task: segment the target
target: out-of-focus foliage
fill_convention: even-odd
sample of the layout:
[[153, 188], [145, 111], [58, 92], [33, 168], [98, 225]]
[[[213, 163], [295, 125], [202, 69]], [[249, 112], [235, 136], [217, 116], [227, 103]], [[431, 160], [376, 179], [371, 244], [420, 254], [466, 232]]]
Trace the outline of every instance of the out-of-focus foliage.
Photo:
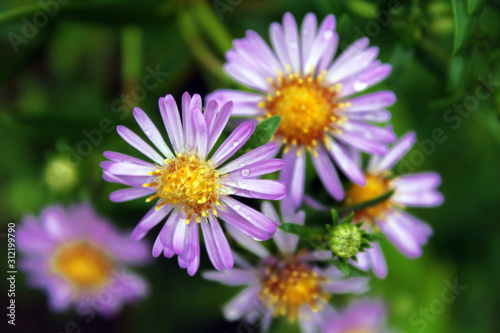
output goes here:
[[[498, 327], [500, 236], [499, 222], [500, 170], [500, 2], [478, 0], [376, 0], [307, 1], [263, 0], [183, 0], [175, 1], [139, 0], [3, 0], [0, 4], [0, 157], [0, 203], [2, 231], [8, 221], [19, 221], [24, 212], [38, 213], [43, 206], [55, 202], [92, 201], [100, 213], [112, 218], [121, 228], [132, 228], [149, 207], [142, 200], [112, 205], [108, 193], [121, 186], [102, 181], [99, 163], [105, 150], [136, 154], [114, 131], [115, 125], [122, 124], [137, 130], [131, 112], [134, 106], [142, 107], [157, 124], [161, 124], [157, 103], [159, 97], [171, 92], [179, 101], [182, 92], [206, 94], [214, 89], [239, 87], [223, 73], [224, 53], [230, 48], [232, 39], [242, 37], [247, 29], [255, 30], [267, 39], [269, 24], [290, 10], [299, 20], [308, 12], [313, 10], [321, 19], [330, 13], [336, 14], [341, 50], [357, 38], [368, 36], [380, 49], [380, 59], [393, 65], [391, 77], [378, 86], [396, 91], [399, 101], [391, 108], [393, 125], [398, 136], [415, 129], [419, 139], [412, 153], [396, 167], [396, 171], [407, 172], [436, 169], [442, 176], [445, 205], [435, 209], [416, 209], [411, 212], [431, 224], [435, 232], [421, 259], [408, 260], [382, 240], [389, 267], [388, 279], [372, 282], [375, 294], [388, 299], [391, 325], [405, 332], [488, 332]], [[30, 290], [18, 274], [17, 316], [20, 332], [64, 331], [67, 322], [75, 321], [83, 332], [191, 331], [206, 332], [231, 332], [237, 330], [239, 323], [225, 324], [219, 307], [235, 294], [235, 290], [204, 281], [199, 274], [191, 279], [174, 261], [160, 258], [141, 272], [151, 281], [152, 297], [134, 307], [130, 307], [114, 320], [80, 318], [74, 313], [52, 315], [47, 308], [45, 296], [40, 292]], [[467, 288], [451, 302], [436, 305], [455, 279]], [[315, 172], [308, 172], [307, 191], [327, 203], [327, 194], [319, 191]], [[308, 223], [321, 225], [332, 221], [307, 208]], [[273, 327], [274, 332], [296, 331], [295, 325], [279, 319]], [[210, 266], [204, 253], [201, 270]], [[346, 298], [339, 297], [333, 301], [341, 305]], [[1, 241], [2, 253], [7, 250]]]

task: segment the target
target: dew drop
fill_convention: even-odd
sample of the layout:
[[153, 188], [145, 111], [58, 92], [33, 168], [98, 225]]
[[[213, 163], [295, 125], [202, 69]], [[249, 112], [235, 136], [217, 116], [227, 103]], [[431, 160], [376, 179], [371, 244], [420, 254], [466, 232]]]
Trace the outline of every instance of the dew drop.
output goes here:
[[235, 147], [239, 145], [239, 141], [234, 141], [233, 144], [234, 148]]
[[232, 207], [234, 209], [232, 210], [238, 211], [241, 207], [241, 206], [237, 204]]
[[241, 171], [241, 175], [244, 177], [247, 177], [250, 173], [249, 169], [245, 169]]
[[245, 166], [245, 164], [244, 163], [240, 163], [240, 166], [241, 168]]
[[240, 186], [238, 186], [242, 189], [246, 189], [248, 186], [248, 184], [246, 183], [240, 183]]
[[323, 35], [326, 40], [328, 40], [332, 38], [333, 34], [333, 32], [332, 31], [328, 31], [323, 34]]
[[354, 90], [359, 91], [360, 91], [366, 88], [367, 87], [367, 83], [363, 81], [359, 81], [354, 84]]

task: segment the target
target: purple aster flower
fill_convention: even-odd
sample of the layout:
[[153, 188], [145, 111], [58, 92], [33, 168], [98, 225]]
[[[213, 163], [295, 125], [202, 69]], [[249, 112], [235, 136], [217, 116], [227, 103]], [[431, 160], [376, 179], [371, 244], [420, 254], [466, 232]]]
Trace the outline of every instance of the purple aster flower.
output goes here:
[[319, 177], [330, 194], [338, 201], [345, 197], [334, 163], [350, 179], [361, 186], [366, 183], [363, 173], [349, 156], [349, 149], [354, 148], [373, 154], [387, 153], [387, 144], [397, 140], [391, 129], [376, 126], [371, 123], [389, 121], [391, 114], [384, 109], [396, 102], [395, 94], [389, 90], [354, 96], [386, 78], [391, 71], [391, 66], [377, 61], [378, 47], [368, 47], [369, 41], [366, 37], [357, 40], [334, 60], [338, 44], [338, 36], [335, 31], [335, 16], [328, 15], [317, 29], [317, 17], [311, 13], [306, 15], [299, 32], [295, 19], [290, 13], [285, 13], [282, 25], [274, 22], [269, 29], [273, 50], [255, 31], [248, 31], [245, 38], [234, 40], [232, 49], [226, 53], [227, 62], [224, 67], [227, 74], [237, 81], [257, 91], [251, 92], [232, 90], [217, 90], [206, 98], [220, 102], [233, 101], [235, 108], [234, 116], [255, 117], [259, 122], [274, 115], [280, 115], [282, 119], [274, 140], [284, 147], [284, 158], [286, 164], [279, 177], [288, 184], [288, 195], [296, 208], [303, 202], [306, 150], [310, 153]]
[[52, 311], [61, 311], [74, 306], [79, 314], [94, 311], [106, 316], [110, 316], [118, 312], [125, 303], [131, 303], [145, 296], [148, 291], [148, 284], [141, 278], [125, 269], [129, 266], [139, 265], [148, 261], [149, 257], [146, 244], [132, 242], [129, 237], [117, 231], [109, 221], [97, 215], [89, 204], [77, 204], [66, 210], [60, 206], [51, 206], [44, 209], [39, 219], [33, 216], [26, 216], [18, 230], [17, 236], [19, 249], [24, 254], [19, 267], [28, 275], [28, 282], [32, 287], [46, 290]]
[[210, 102], [202, 113], [202, 98], [196, 94], [192, 97], [186, 92], [182, 98], [182, 123], [176, 103], [171, 95], [159, 99], [160, 112], [174, 152], [167, 146], [158, 129], [141, 109], [135, 107], [133, 114], [140, 127], [159, 151], [157, 151], [126, 127], [118, 126], [117, 131], [122, 138], [154, 162], [154, 164], [129, 156], [113, 152], [105, 152], [104, 156], [111, 161], [101, 162], [104, 180], [120, 183], [131, 187], [111, 193], [110, 200], [117, 202], [126, 201], [147, 196], [146, 203], [158, 198], [156, 203], [138, 224], [132, 234], [133, 240], [139, 240], [152, 228], [168, 217], [153, 246], [153, 256], [158, 257], [162, 252], [169, 258], [177, 254], [180, 267], [187, 268], [189, 275], [194, 275], [199, 267], [200, 256], [198, 223], [200, 223], [208, 254], [216, 269], [220, 270], [233, 267], [233, 259], [229, 245], [219, 224], [217, 216], [229, 224], [258, 240], [266, 240], [272, 237], [276, 229], [275, 223], [258, 211], [234, 199], [230, 195], [260, 199], [279, 200], [286, 196], [286, 188], [283, 182], [266, 179], [258, 179], [259, 176], [280, 170], [284, 164], [283, 160], [272, 158], [278, 148], [276, 144], [270, 143], [255, 149], [229, 162], [225, 163], [249, 139], [255, 128], [255, 124], [248, 122], [237, 127], [215, 152], [211, 153], [232, 112], [233, 102], [227, 102], [219, 109], [217, 101]]
[[371, 333], [369, 332], [378, 333], [390, 332], [385, 328], [386, 310], [384, 305], [381, 301], [367, 300], [362, 300], [364, 301], [353, 302], [349, 307], [342, 311], [324, 324], [321, 330], [322, 333], [345, 333], [356, 332]]
[[[254, 267], [240, 257], [235, 255], [236, 262], [240, 267], [219, 272], [215, 271], [203, 272], [204, 278], [228, 285], [246, 285], [245, 289], [224, 307], [223, 313], [226, 319], [232, 321], [242, 319], [250, 323], [254, 323], [261, 317], [262, 332], [268, 332], [273, 317], [285, 316], [291, 321], [300, 320], [300, 324], [304, 332], [315, 332], [322, 325], [324, 316], [329, 317], [335, 312], [328, 302], [332, 294], [353, 293], [361, 293], [366, 291], [368, 278], [345, 278], [344, 274], [332, 265], [328, 265], [324, 268], [319, 267], [315, 262], [319, 260], [331, 260], [331, 253], [327, 251], [310, 252], [303, 250], [296, 252], [299, 236], [285, 233], [278, 228], [273, 238], [280, 252], [277, 256], [270, 254], [267, 249], [257, 242], [236, 229], [228, 226], [228, 231], [237, 242], [260, 258], [258, 264]], [[303, 210], [295, 214], [283, 208], [283, 220], [289, 222], [303, 225], [305, 217]], [[264, 202], [262, 210], [272, 221], [279, 222], [277, 213], [269, 202]]]
[[[345, 205], [351, 205], [373, 199], [393, 189], [396, 190], [390, 199], [361, 211], [355, 213], [355, 222], [364, 221], [367, 229], [376, 231], [380, 230], [403, 254], [410, 258], [419, 257], [422, 253], [422, 246], [426, 244], [432, 233], [431, 227], [422, 221], [404, 211], [404, 207], [433, 207], [442, 204], [444, 196], [436, 190], [441, 182], [440, 176], [433, 172], [419, 173], [395, 177], [390, 173], [391, 168], [408, 152], [415, 142], [416, 138], [414, 133], [408, 133], [383, 156], [373, 156], [365, 173], [367, 181], [366, 186], [353, 185], [346, 194]], [[387, 273], [386, 263], [379, 245], [375, 242], [372, 248], [363, 253], [357, 255], [358, 263], [351, 262], [362, 270], [367, 270], [371, 267], [376, 275], [381, 278], [385, 277]], [[359, 157], [354, 159], [361, 165]]]

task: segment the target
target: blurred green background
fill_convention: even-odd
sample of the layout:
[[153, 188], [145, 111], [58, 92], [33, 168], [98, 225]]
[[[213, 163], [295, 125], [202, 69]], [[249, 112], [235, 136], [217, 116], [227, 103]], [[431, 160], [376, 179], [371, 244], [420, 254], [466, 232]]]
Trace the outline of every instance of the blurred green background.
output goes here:
[[[268, 40], [268, 26], [289, 11], [300, 21], [311, 10], [321, 19], [332, 12], [336, 17], [341, 49], [366, 34], [380, 49], [380, 59], [393, 65], [392, 76], [377, 87], [395, 91], [399, 101], [391, 108], [394, 128], [398, 136], [415, 129], [420, 141], [397, 170], [405, 171], [436, 170], [442, 175], [445, 204], [437, 209], [416, 209], [411, 211], [432, 225], [435, 232], [422, 258], [411, 260], [404, 258], [386, 240], [382, 243], [388, 261], [389, 275], [384, 281], [372, 281], [373, 294], [388, 300], [391, 327], [404, 332], [493, 332], [498, 330], [500, 301], [500, 241], [500, 172], [500, 3], [477, 0], [433, 1], [364, 0], [310, 1], [261, 0], [158, 1], [154, 0], [2, 0], [0, 4], [0, 143], [0, 186], [1, 232], [5, 232], [7, 222], [18, 221], [25, 212], [38, 213], [43, 206], [57, 202], [91, 201], [100, 213], [109, 217], [124, 229], [132, 229], [149, 207], [141, 200], [117, 204], [109, 202], [108, 194], [121, 186], [103, 182], [99, 165], [104, 150], [136, 154], [113, 130], [120, 123], [137, 131], [131, 112], [134, 105], [143, 108], [157, 124], [161, 124], [157, 103], [159, 97], [171, 92], [178, 101], [185, 90], [203, 95], [217, 88], [237, 86], [223, 74], [224, 53], [229, 49], [233, 38], [241, 38], [247, 29], [255, 30]], [[75, 321], [82, 332], [238, 332], [238, 323], [225, 324], [219, 308], [238, 290], [203, 281], [199, 272], [194, 278], [178, 268], [176, 260], [161, 258], [139, 271], [151, 282], [152, 296], [134, 306], [128, 307], [112, 321], [98, 318], [88, 323], [73, 312], [57, 315], [49, 313], [44, 293], [26, 288], [23, 274], [18, 274], [17, 313], [16, 330], [20, 332], [64, 332], [67, 321]], [[467, 288], [451, 303], [439, 306], [441, 295], [455, 279]], [[280, 321], [272, 327], [274, 332], [294, 332], [295, 326]], [[203, 250], [200, 271], [212, 267]], [[322, 222], [325, 217], [310, 213], [310, 220]], [[1, 253], [6, 253], [6, 244], [1, 238]], [[150, 242], [157, 233], [156, 229], [147, 236]], [[7, 327], [3, 314], [0, 327]], [[78, 148], [85, 153], [75, 158]], [[148, 75], [157, 79], [143, 82]], [[316, 185], [311, 181], [308, 191]], [[4, 271], [6, 259], [0, 265]]]

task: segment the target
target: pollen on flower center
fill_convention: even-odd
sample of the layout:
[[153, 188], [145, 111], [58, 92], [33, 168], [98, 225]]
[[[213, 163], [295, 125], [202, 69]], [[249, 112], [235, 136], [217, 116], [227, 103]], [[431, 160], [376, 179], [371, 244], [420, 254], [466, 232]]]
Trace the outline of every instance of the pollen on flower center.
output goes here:
[[69, 282], [70, 284], [79, 289], [97, 289], [105, 285], [109, 280], [111, 276], [111, 272], [114, 266], [114, 262], [104, 250], [85, 241], [77, 241], [60, 246], [54, 253], [51, 264], [53, 272], [59, 275]]
[[321, 283], [329, 280], [325, 277], [319, 274], [311, 267], [305, 263], [298, 261], [293, 261], [288, 263], [278, 262], [271, 265], [266, 268], [261, 280], [261, 290], [259, 297], [263, 304], [273, 312], [275, 316], [286, 315], [289, 320], [293, 321], [299, 317], [299, 309], [304, 305], [310, 305], [314, 312], [322, 309], [324, 303], [328, 301], [330, 295], [322, 289]]
[[156, 176], [154, 182], [144, 184], [143, 187], [154, 187], [158, 192], [147, 199], [148, 202], [156, 198], [160, 198], [157, 209], [166, 204], [183, 206], [183, 208], [187, 214], [187, 224], [193, 215], [197, 216], [197, 221], [200, 222], [200, 216], [205, 217], [211, 211], [217, 215], [214, 205], [219, 205], [218, 198], [221, 186], [219, 182], [220, 175], [208, 162], [204, 161], [193, 155], [189, 156], [178, 154], [175, 159], [164, 161], [167, 163], [150, 174]]
[[265, 108], [267, 118], [277, 114], [281, 116], [281, 123], [276, 133], [277, 136], [282, 138], [284, 143], [302, 146], [313, 150], [318, 143], [324, 141], [326, 131], [336, 130], [332, 125], [339, 124], [347, 119], [338, 115], [338, 109], [346, 105], [337, 101], [337, 95], [341, 88], [340, 84], [333, 86], [327, 86], [322, 83], [324, 72], [315, 78], [311, 76], [301, 77], [298, 73], [286, 75], [279, 75], [275, 82], [271, 78], [269, 81], [273, 87], [272, 91], [268, 95], [266, 101], [259, 103], [259, 107]]
[[[354, 184], [352, 186], [347, 192], [345, 201], [346, 205], [352, 205], [364, 202], [378, 197], [386, 193], [391, 190], [391, 185], [390, 180], [386, 179], [383, 175], [366, 174], [366, 183], [365, 187]], [[392, 206], [390, 199], [388, 199], [374, 206], [359, 211], [355, 213], [355, 216], [358, 221], [364, 221], [372, 223], [375, 218], [383, 217], [384, 213]]]

